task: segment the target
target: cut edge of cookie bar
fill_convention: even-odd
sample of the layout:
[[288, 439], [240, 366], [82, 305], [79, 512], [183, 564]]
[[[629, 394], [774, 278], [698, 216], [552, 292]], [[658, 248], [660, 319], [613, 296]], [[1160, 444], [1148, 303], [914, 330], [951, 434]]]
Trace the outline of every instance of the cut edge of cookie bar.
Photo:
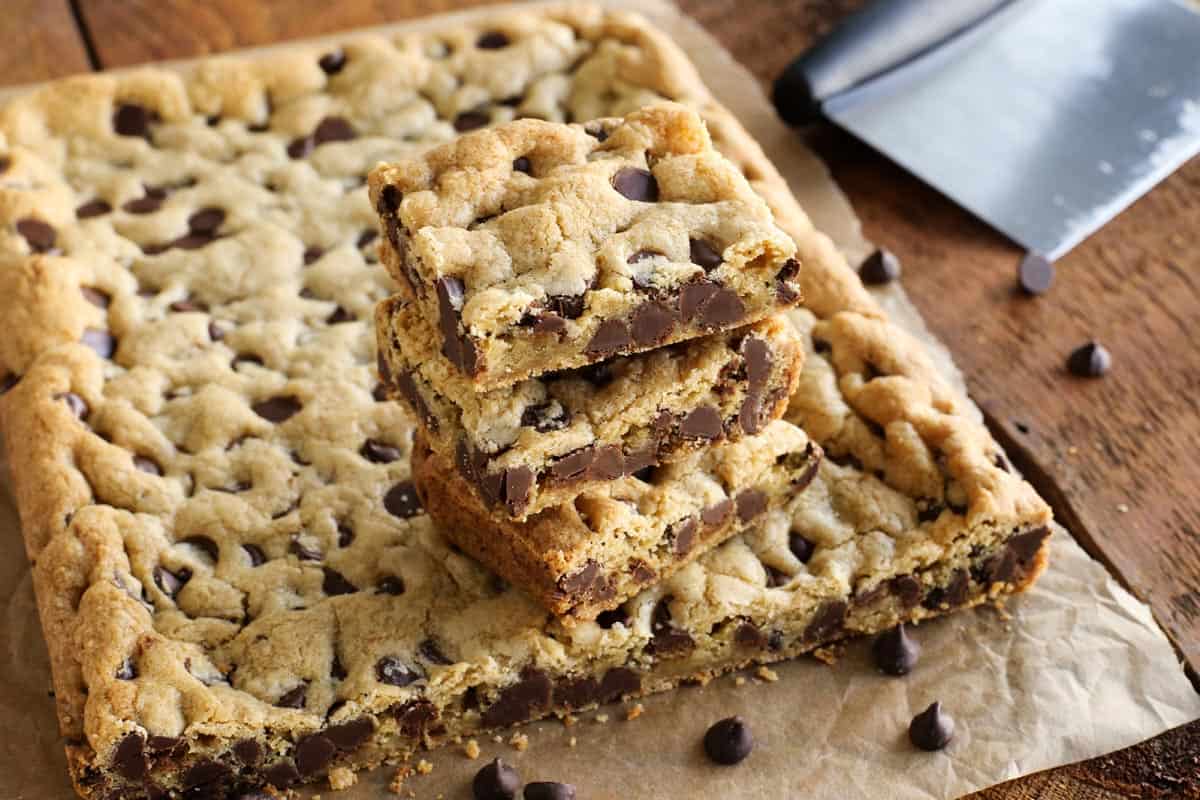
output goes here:
[[622, 478], [516, 523], [488, 510], [452, 463], [433, 453], [420, 433], [413, 448], [413, 480], [423, 505], [444, 536], [569, 624], [612, 610], [646, 587], [667, 577], [727, 539], [752, 527], [767, 511], [784, 505], [812, 482], [820, 462], [821, 452], [799, 428], [777, 419], [754, 437], [718, 446], [644, 474]]
[[569, 501], [586, 489], [723, 442], [755, 434], [783, 413], [802, 373], [803, 349], [794, 327], [783, 317], [770, 317], [752, 325], [577, 369], [544, 375], [488, 392], [473, 392], [437, 353], [432, 331], [411, 300], [398, 294], [378, 304], [376, 315], [380, 375], [388, 395], [402, 402], [419, 420], [433, 448], [447, 461], [455, 464], [487, 507], [517, 520]]
[[748, 324], [796, 304], [801, 299], [794, 242], [772, 223], [769, 208], [735, 167], [714, 150], [699, 114], [675, 103], [644, 107], [621, 119], [597, 119], [584, 126], [525, 119], [464, 135], [413, 160], [377, 166], [368, 177], [372, 200], [381, 217], [383, 263], [441, 337], [440, 351], [476, 392], [499, 388], [542, 373], [571, 369]]

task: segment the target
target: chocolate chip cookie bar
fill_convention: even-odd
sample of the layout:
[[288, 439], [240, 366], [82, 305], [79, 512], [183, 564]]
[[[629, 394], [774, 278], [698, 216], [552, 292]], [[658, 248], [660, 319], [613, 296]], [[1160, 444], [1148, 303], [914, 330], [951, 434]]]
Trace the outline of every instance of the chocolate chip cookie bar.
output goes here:
[[[805, 652], [824, 642], [967, 606], [1024, 588], [1045, 564], [1048, 508], [1011, 468], [967, 401], [938, 376], [924, 347], [894, 326], [825, 237], [815, 232], [774, 168], [734, 118], [715, 104], [680, 51], [637, 17], [573, 5], [568, 9], [537, 9], [417, 32], [349, 37], [340, 46], [301, 43], [254, 58], [204, 60], [185, 73], [158, 68], [75, 78], [19, 95], [0, 111], [0, 419], [53, 675], [54, 697], [75, 788], [88, 799], [219, 798], [321, 779], [335, 768], [364, 769], [454, 737]], [[375, 261], [377, 219], [361, 181], [374, 162], [399, 160], [473, 127], [528, 115], [555, 121], [613, 116], [666, 99], [700, 111], [716, 146], [742, 170], [797, 245], [806, 310], [788, 312], [810, 353], [787, 413], [828, 455], [793, 507], [768, 511], [754, 532], [735, 536], [598, 619], [567, 626], [448, 543], [421, 508], [410, 470], [412, 422], [399, 404], [385, 401], [375, 376], [373, 307], [397, 290]]]
[[479, 501], [473, 487], [449, 459], [437, 456], [418, 435], [412, 457], [413, 480], [420, 500], [446, 538], [556, 615], [569, 621], [594, 619], [603, 612], [611, 611], [642, 589], [664, 579], [722, 541], [757, 525], [768, 511], [788, 504], [815, 478], [821, 452], [798, 427], [776, 420], [755, 437], [708, 449], [682, 460], [610, 482], [605, 488], [580, 494], [571, 502], [549, 508], [519, 523], [492, 512]]
[[[801, 371], [804, 349], [792, 325], [780, 318], [581, 368], [546, 374], [488, 392], [472, 392], [469, 381], [437, 356], [437, 337], [411, 300], [399, 295], [382, 302], [377, 309], [380, 371], [387, 392], [405, 403], [421, 422], [429, 442], [446, 463], [453, 463], [482, 504], [516, 520], [570, 500], [581, 492], [720, 442], [755, 434], [783, 413]], [[402, 325], [405, 335], [398, 335], [392, 325]]]
[[[623, 119], [603, 119], [575, 126], [528, 119], [465, 135], [417, 158], [377, 167], [369, 176], [371, 199], [381, 217], [383, 262], [440, 336], [440, 351], [469, 388], [482, 391], [505, 387], [539, 374], [565, 370], [755, 322], [800, 300], [799, 269], [792, 240], [773, 223], [770, 210], [733, 164], [714, 150], [704, 122], [696, 112], [679, 105], [657, 105], [635, 111]], [[398, 339], [409, 329], [399, 320], [383, 321]]]

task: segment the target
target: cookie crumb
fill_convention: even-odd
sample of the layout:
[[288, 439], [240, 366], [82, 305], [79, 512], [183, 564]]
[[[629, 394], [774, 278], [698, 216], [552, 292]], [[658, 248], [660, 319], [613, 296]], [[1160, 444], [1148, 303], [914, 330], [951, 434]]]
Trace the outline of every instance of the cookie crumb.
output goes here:
[[492, 736], [492, 741], [497, 744], [503, 743], [503, 736], [499, 734], [496, 734]]
[[355, 785], [357, 781], [357, 775], [351, 770], [345, 767], [335, 767], [329, 771], [328, 779], [331, 788], [336, 791], [341, 791]]
[[402, 793], [404, 789], [404, 784], [407, 778], [411, 776], [412, 772], [411, 768], [405, 765], [397, 768], [388, 786], [388, 792], [398, 795]]
[[1116, 505], [1116, 510], [1120, 513], [1125, 514], [1123, 513], [1128, 513], [1129, 509], [1128, 505], [1124, 503], [1120, 503]]
[[509, 744], [519, 751], [524, 752], [529, 746], [529, 740], [526, 734], [518, 732], [513, 734], [509, 741]]
[[568, 746], [572, 748], [576, 747], [577, 742], [577, 738], [575, 736], [571, 736], [568, 741]]
[[636, 719], [644, 713], [645, 709], [642, 703], [638, 703], [626, 710], [625, 719], [629, 721]]
[[841, 657], [844, 650], [844, 646], [840, 644], [834, 644], [825, 647], [821, 647], [812, 651], [812, 656], [819, 661], [829, 666], [834, 666]]
[[571, 714], [567, 714], [560, 719], [565, 727], [570, 727], [574, 726], [577, 722], [577, 718]]
[[595, 716], [595, 721], [599, 723], [606, 723], [610, 720], [609, 714], [605, 713], [600, 713]]
[[755, 675], [760, 680], [771, 683], [777, 682], [779, 678], [778, 674], [773, 670], [767, 666], [763, 665], [756, 670]]
[[745, 675], [737, 675], [734, 679], [735, 686], [740, 687], [745, 685], [747, 681]]
[[433, 772], [434, 767], [432, 763], [424, 759], [418, 761], [416, 768], [416, 772], [422, 775], [427, 775]]
[[473, 760], [479, 757], [481, 751], [478, 743], [473, 737], [472, 739], [468, 739], [463, 749], [467, 758]]

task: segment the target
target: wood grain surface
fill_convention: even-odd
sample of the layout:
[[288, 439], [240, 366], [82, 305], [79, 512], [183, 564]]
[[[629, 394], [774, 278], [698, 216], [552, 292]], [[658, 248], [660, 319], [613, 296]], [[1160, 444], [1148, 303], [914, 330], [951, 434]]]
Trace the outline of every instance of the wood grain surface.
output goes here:
[[[995, 433], [1075, 536], [1151, 607], [1193, 670], [1200, 665], [1200, 498], [1195, 490], [1200, 468], [1200, 158], [1194, 160], [1058, 263], [1058, 278], [1050, 294], [1033, 300], [1014, 291], [1018, 249], [876, 153], [836, 130], [822, 127], [805, 132], [852, 200], [869, 237], [899, 254], [904, 266], [903, 283], [935, 333], [949, 345]], [[475, 0], [76, 0], [77, 20], [67, 0], [8, 0], [0, 20], [0, 40], [23, 43], [0, 52], [0, 82], [12, 84], [51, 78], [89, 68], [88, 41], [99, 67], [122, 66], [167, 58], [182, 58], [382, 23], [484, 3]], [[1200, 798], [1200, 726], [1200, 720], [1118, 753], [1010, 782], [974, 795], [975, 800]], [[802, 0], [754, 3], [737, 0], [676, 0], [767, 84], [804, 47], [863, 0]], [[1100, 339], [1114, 356], [1113, 373], [1099, 380], [1073, 379], [1063, 367], [1069, 351], [1090, 338]]]

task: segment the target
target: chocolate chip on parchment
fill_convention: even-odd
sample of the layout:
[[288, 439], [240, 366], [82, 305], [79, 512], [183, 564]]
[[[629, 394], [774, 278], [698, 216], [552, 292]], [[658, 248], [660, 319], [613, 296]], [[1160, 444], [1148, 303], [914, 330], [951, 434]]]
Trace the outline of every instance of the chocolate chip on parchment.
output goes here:
[[118, 106], [114, 113], [112, 121], [113, 127], [116, 133], [123, 136], [140, 137], [149, 140], [149, 129], [150, 123], [157, 115], [139, 104], [127, 103]]
[[341, 72], [346, 62], [346, 57], [345, 52], [339, 49], [322, 55], [318, 60], [319, 67], [328, 75], [334, 75]]
[[87, 202], [79, 206], [76, 210], [76, 215], [78, 219], [86, 219], [104, 215], [112, 212], [112, 206], [106, 201], [100, 199], [96, 199]]
[[523, 796], [524, 800], [576, 800], [576, 791], [574, 785], [557, 782], [531, 782], [524, 787]]
[[1024, 256], [1018, 266], [1018, 284], [1021, 290], [1028, 295], [1035, 296], [1045, 294], [1052, 286], [1055, 276], [1055, 268], [1052, 262], [1040, 253], [1030, 251]]
[[510, 40], [508, 36], [502, 32], [496, 31], [490, 31], [481, 35], [475, 45], [480, 49], [500, 49], [506, 47], [510, 44]]
[[472, 791], [474, 800], [514, 800], [521, 785], [521, 781], [519, 775], [515, 769], [501, 759], [497, 758], [477, 771], [472, 782]]
[[714, 440], [720, 437], [724, 431], [721, 417], [717, 409], [710, 406], [701, 406], [688, 413], [681, 422], [678, 430], [681, 437], [689, 439], [708, 440]]
[[953, 736], [955, 728], [955, 723], [951, 716], [942, 710], [940, 702], [934, 702], [924, 711], [914, 717], [909, 726], [909, 737], [914, 746], [927, 751], [936, 751], [942, 749], [949, 743]]
[[407, 686], [422, 678], [421, 674], [395, 656], [385, 656], [377, 661], [375, 669], [377, 679], [382, 683], [400, 687]]
[[877, 249], [864, 260], [859, 267], [859, 275], [864, 284], [871, 285], [883, 285], [891, 282], [899, 278], [901, 273], [900, 261], [894, 254], [885, 249]]
[[456, 117], [453, 124], [456, 131], [460, 133], [468, 132], [474, 130], [484, 127], [490, 122], [490, 117], [486, 112], [478, 110], [473, 110], [460, 113]]
[[585, 348], [585, 352], [589, 355], [597, 355], [610, 356], [632, 345], [632, 340], [628, 325], [623, 320], [610, 319], [602, 322]]
[[618, 193], [630, 200], [645, 202], [658, 202], [659, 192], [657, 181], [648, 170], [632, 167], [626, 167], [619, 170], [612, 179], [612, 185]]
[[894, 628], [879, 635], [873, 644], [872, 650], [878, 668], [886, 674], [900, 676], [908, 674], [917, 663], [920, 653], [920, 645], [910, 637], [904, 624], [901, 623]]
[[414, 486], [411, 481], [401, 481], [393, 486], [384, 497], [383, 503], [386, 510], [394, 516], [404, 519], [410, 518], [422, 512], [422, 507]]
[[56, 231], [51, 225], [39, 219], [27, 217], [16, 222], [16, 230], [24, 238], [33, 252], [38, 253], [48, 252], [54, 248], [57, 236]]
[[338, 571], [328, 567], [322, 567], [323, 575], [322, 589], [325, 594], [329, 596], [336, 596], [354, 593], [358, 591], [357, 587]]
[[690, 260], [702, 268], [705, 272], [709, 272], [719, 266], [723, 261], [722, 255], [708, 240], [692, 238], [689, 243]]
[[1068, 370], [1075, 376], [1093, 378], [1102, 376], [1110, 371], [1112, 362], [1111, 356], [1108, 350], [1097, 341], [1092, 340], [1073, 351], [1067, 361]]
[[303, 683], [298, 686], [286, 692], [278, 698], [275, 704], [277, 707], [299, 709], [305, 707], [308, 687], [306, 683]]
[[754, 745], [753, 737], [747, 725], [739, 715], [718, 721], [710, 727], [704, 737], [704, 749], [709, 758], [716, 763], [724, 765], [733, 765], [741, 762], [750, 754]]
[[403, 455], [401, 449], [375, 439], [367, 439], [360, 450], [360, 454], [367, 460], [373, 463], [388, 464], [399, 460]]
[[252, 410], [261, 417], [271, 422], [278, 424], [283, 422], [290, 418], [300, 411], [303, 406], [297, 397], [289, 395], [270, 398], [252, 405]]

